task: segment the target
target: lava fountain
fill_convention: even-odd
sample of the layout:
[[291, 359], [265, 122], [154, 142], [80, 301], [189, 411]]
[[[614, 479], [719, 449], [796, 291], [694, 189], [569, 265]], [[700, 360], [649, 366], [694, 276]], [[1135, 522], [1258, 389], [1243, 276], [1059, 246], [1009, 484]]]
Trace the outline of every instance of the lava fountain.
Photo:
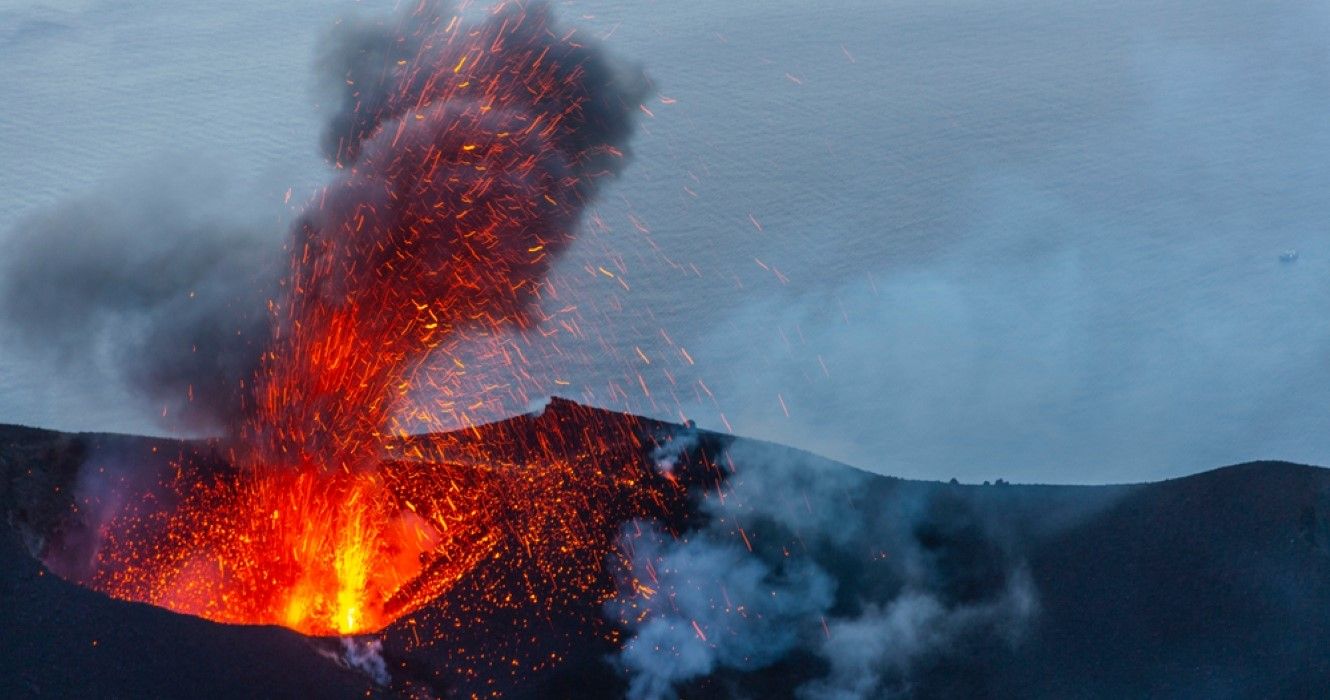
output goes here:
[[[522, 358], [497, 346], [504, 331], [533, 327], [533, 307], [546, 291], [548, 267], [572, 241], [583, 210], [605, 178], [619, 172], [646, 83], [639, 73], [618, 69], [572, 31], [558, 27], [544, 5], [502, 4], [477, 23], [428, 2], [375, 31], [349, 38], [358, 52], [344, 90], [345, 108], [326, 144], [338, 174], [312, 201], [292, 229], [282, 293], [268, 302], [273, 330], [256, 375], [245, 380], [246, 412], [222, 444], [226, 467], [209, 471], [189, 463], [178, 464], [170, 485], [176, 507], [150, 512], [131, 508], [109, 523], [90, 584], [111, 594], [225, 622], [283, 625], [312, 635], [373, 632], [448, 589], [492, 550], [514, 522], [574, 521], [601, 482], [553, 463], [506, 473], [464, 446], [412, 441], [397, 419], [414, 387], [447, 395], [463, 373], [474, 383], [504, 384], [524, 372]], [[455, 354], [459, 344], [495, 344], [488, 366], [469, 367]], [[425, 358], [451, 358], [455, 373], [440, 378]], [[578, 499], [564, 493], [571, 483], [584, 491]]]

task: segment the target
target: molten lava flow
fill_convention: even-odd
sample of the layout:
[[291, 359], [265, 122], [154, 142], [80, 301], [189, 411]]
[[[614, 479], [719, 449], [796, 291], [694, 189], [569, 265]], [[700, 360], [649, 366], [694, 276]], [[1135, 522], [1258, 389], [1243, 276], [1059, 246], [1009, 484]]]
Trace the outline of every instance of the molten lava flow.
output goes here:
[[[280, 624], [311, 634], [350, 634], [376, 630], [447, 590], [507, 538], [523, 538], [525, 548], [575, 548], [591, 542], [574, 524], [613, 478], [569, 473], [567, 463], [532, 463], [500, 469], [454, 445], [445, 450], [410, 443], [396, 419], [405, 410], [429, 425], [444, 422], [409, 402], [412, 389], [423, 384], [462, 407], [456, 381], [492, 388], [518, 386], [527, 371], [499, 339], [507, 330], [531, 328], [531, 306], [546, 293], [545, 273], [571, 241], [583, 209], [605, 176], [618, 172], [642, 91], [641, 80], [626, 80], [572, 33], [555, 27], [546, 9], [502, 5], [474, 26], [426, 4], [401, 22], [381, 48], [367, 47], [346, 79], [349, 110], [335, 147], [339, 177], [321, 192], [294, 227], [285, 295], [270, 302], [276, 332], [250, 388], [250, 416], [235, 429], [228, 460], [235, 467], [213, 476], [192, 474], [188, 463], [175, 489], [181, 500], [171, 512], [125, 517], [113, 524], [93, 584], [110, 593], [225, 622]], [[455, 355], [460, 344], [492, 346], [481, 356], [503, 359], [487, 367], [469, 367]], [[444, 378], [429, 372], [426, 357], [451, 358], [454, 369]], [[549, 523], [565, 523], [567, 543], [539, 541]], [[469, 415], [453, 407], [448, 419], [468, 425]], [[600, 567], [603, 556], [598, 548], [585, 566]]]
[[94, 584], [121, 596], [225, 622], [282, 624], [311, 634], [352, 633], [379, 628], [388, 621], [382, 613], [387, 596], [419, 573], [422, 558], [445, 541], [437, 528], [411, 512], [399, 510], [377, 474], [329, 474], [310, 466], [200, 485], [156, 529], [119, 527], [102, 555], [110, 562], [123, 565], [102, 567]]

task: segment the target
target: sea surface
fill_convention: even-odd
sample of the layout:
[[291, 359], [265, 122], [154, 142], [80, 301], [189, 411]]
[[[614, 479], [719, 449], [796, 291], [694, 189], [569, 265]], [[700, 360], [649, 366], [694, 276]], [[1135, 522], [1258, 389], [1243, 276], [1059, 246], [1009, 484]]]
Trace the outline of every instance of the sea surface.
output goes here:
[[[1043, 0], [707, 1], [579, 0], [553, 3], [565, 22], [650, 72], [658, 92], [646, 102], [632, 165], [596, 206], [594, 221], [556, 274], [590, 309], [584, 341], [570, 343], [558, 386], [568, 397], [788, 443], [879, 472], [918, 478], [1080, 483], [1152, 480], [1254, 458], [1330, 463], [1330, 4], [1311, 0], [1047, 1]], [[319, 40], [339, 17], [386, 12], [391, 2], [0, 1], [0, 237], [62, 202], [158, 174], [209, 172], [250, 193], [250, 216], [281, 235], [295, 205], [329, 176], [316, 147], [323, 115], [313, 69]], [[109, 371], [7, 344], [0, 328], [0, 420], [67, 429], [160, 432], [153, 411], [134, 400]]]

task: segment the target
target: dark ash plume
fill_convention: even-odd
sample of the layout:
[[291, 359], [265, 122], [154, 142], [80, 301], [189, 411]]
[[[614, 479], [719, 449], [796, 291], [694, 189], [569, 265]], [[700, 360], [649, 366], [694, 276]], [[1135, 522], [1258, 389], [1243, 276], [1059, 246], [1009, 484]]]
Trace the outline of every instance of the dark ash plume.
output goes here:
[[[573, 87], [544, 103], [508, 105], [499, 99], [478, 118], [475, 106], [436, 94], [438, 69], [461, 59], [445, 33], [454, 16], [449, 4], [427, 2], [384, 21], [342, 21], [326, 39], [318, 66], [337, 106], [324, 131], [321, 146], [339, 174], [324, 200], [314, 202], [288, 235], [234, 213], [254, 211], [253, 203], [217, 202], [215, 173], [165, 172], [148, 177], [122, 173], [116, 186], [34, 215], [0, 240], [0, 314], [17, 343], [59, 364], [106, 368], [131, 388], [167, 429], [190, 432], [233, 432], [257, 411], [253, 391], [266, 352], [279, 351], [273, 338], [290, 308], [291, 276], [310, 272], [291, 269], [287, 251], [348, 234], [340, 225], [372, 208], [390, 239], [399, 225], [432, 215], [417, 204], [397, 206], [394, 197], [422, 184], [415, 174], [400, 170], [434, 152], [461, 153], [465, 128], [498, 131], [526, 127], [532, 117], [559, 115], [559, 127], [528, 136], [510, 152], [540, 159], [541, 182], [496, 178], [495, 191], [521, 195], [527, 222], [538, 224], [531, 235], [498, 243], [498, 258], [545, 235], [549, 255], [528, 273], [538, 279], [571, 239], [583, 205], [594, 196], [602, 176], [617, 173], [627, 161], [633, 114], [650, 85], [640, 70], [615, 66], [597, 46], [560, 40], [545, 4], [505, 9], [462, 31], [492, 40], [477, 76], [511, 81], [542, 80]], [[456, 254], [455, 232], [439, 230], [408, 243], [388, 239], [379, 258], [402, 254], [443, 259]], [[338, 278], [319, 273], [314, 296], [334, 302], [356, 281]], [[539, 75], [505, 74], [502, 69], [524, 67], [524, 51], [544, 49]], [[567, 197], [551, 208], [524, 188], [546, 186]], [[376, 261], [346, 260], [346, 247], [320, 262], [370, 269]], [[439, 190], [435, 202], [453, 203], [465, 193]], [[399, 142], [387, 128], [411, 127]], [[526, 90], [519, 84], [513, 95], [538, 94]]]
[[37, 356], [85, 370], [107, 366], [135, 391], [166, 427], [189, 432], [215, 431], [240, 417], [243, 395], [240, 381], [256, 370], [260, 351], [267, 345], [269, 320], [264, 302], [276, 293], [280, 237], [265, 233], [226, 210], [214, 178], [185, 170], [142, 178], [133, 173], [117, 186], [30, 217], [0, 239], [0, 308], [10, 339]]
[[[335, 34], [321, 63], [339, 79], [342, 95], [325, 142], [339, 174], [300, 218], [294, 230], [290, 298], [279, 305], [276, 346], [263, 367], [250, 441], [268, 446], [271, 457], [319, 454], [329, 434], [362, 453], [345, 461], [373, 459], [371, 442], [354, 437], [385, 433], [402, 399], [400, 386], [413, 385], [419, 359], [433, 352], [448, 354], [468, 328], [496, 336], [513, 327], [527, 327], [552, 263], [571, 245], [584, 209], [607, 177], [617, 174], [628, 161], [627, 142], [648, 83], [641, 71], [613, 67], [598, 47], [570, 39], [575, 34], [557, 25], [547, 5], [504, 5], [481, 23], [466, 24], [439, 5], [428, 4], [388, 23], [345, 23]], [[480, 367], [474, 372], [507, 372], [504, 367]]]
[[[578, 105], [555, 135], [558, 151], [576, 155], [578, 175], [616, 173], [628, 163], [628, 141], [634, 130], [633, 116], [653, 86], [641, 68], [616, 62], [591, 41], [565, 41], [554, 31], [569, 31], [556, 25], [548, 3], [536, 2], [520, 7], [509, 5], [483, 22], [462, 28], [469, 35], [490, 38], [489, 57], [467, 59], [503, 64], [509, 57], [538, 47], [541, 71], [503, 77], [528, 84], [532, 95], [545, 95], [534, 102], [523, 99], [519, 107], [530, 115], [563, 113], [570, 104]], [[325, 158], [338, 166], [350, 166], [359, 160], [362, 145], [384, 126], [412, 110], [428, 107], [439, 90], [438, 67], [452, 67], [465, 56], [446, 32], [459, 14], [451, 3], [426, 1], [411, 11], [389, 19], [341, 21], [327, 37], [318, 62], [324, 89], [332, 93], [333, 110], [321, 140]], [[578, 87], [572, 94], [544, 91], [537, 82]], [[594, 186], [595, 177], [582, 179], [581, 186]], [[500, 95], [496, 108], [507, 107]]]

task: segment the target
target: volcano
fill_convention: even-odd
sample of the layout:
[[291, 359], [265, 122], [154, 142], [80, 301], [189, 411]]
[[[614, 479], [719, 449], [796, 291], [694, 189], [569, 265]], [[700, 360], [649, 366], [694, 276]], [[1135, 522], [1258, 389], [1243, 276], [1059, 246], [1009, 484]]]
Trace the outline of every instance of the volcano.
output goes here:
[[[0, 606], [0, 692], [7, 697], [67, 696], [648, 697], [814, 697], [855, 681], [869, 698], [896, 693], [914, 697], [1308, 697], [1330, 682], [1330, 666], [1320, 653], [1330, 636], [1330, 470], [1276, 462], [1244, 464], [1166, 482], [1118, 486], [968, 485], [878, 477], [792, 449], [554, 400], [541, 412], [454, 433], [407, 437], [402, 445], [466, 444], [466, 455], [488, 445], [484, 464], [441, 464], [417, 457], [383, 469], [406, 492], [414, 479], [443, 480], [459, 494], [480, 486], [516, 498], [566, 498], [581, 491], [596, 498], [567, 511], [493, 508], [482, 526], [454, 534], [454, 557], [433, 565], [462, 572], [442, 587], [428, 574], [402, 591], [422, 603], [375, 633], [346, 640], [271, 627], [218, 623], [105, 596], [70, 582], [98, 558], [115, 549], [98, 532], [117, 499], [131, 494], [168, 512], [174, 506], [157, 481], [185, 456], [219, 475], [234, 467], [214, 442], [63, 433], [11, 426], [0, 432], [6, 530]], [[572, 487], [559, 493], [531, 493], [522, 471], [548, 468], [553, 458]], [[383, 674], [369, 672], [348, 649], [372, 646]], [[702, 672], [680, 672], [698, 650], [712, 654]], [[755, 596], [742, 585], [744, 571], [757, 571]], [[660, 636], [678, 616], [683, 636]], [[670, 660], [667, 672], [642, 659]]]
[[[191, 306], [190, 312], [150, 311], [143, 324], [114, 322], [153, 346], [139, 352], [118, 341], [119, 367], [139, 395], [158, 405], [163, 423], [225, 438], [194, 450], [161, 445], [156, 453], [108, 456], [84, 476], [85, 508], [106, 516], [56, 544], [59, 556], [46, 562], [58, 573], [107, 594], [225, 623], [281, 625], [312, 636], [372, 634], [422, 609], [493, 557], [533, 559], [532, 574], [604, 597], [598, 572], [618, 536], [619, 513], [594, 507], [595, 502], [623, 503], [634, 518], [661, 519], [683, 485], [614, 461], [619, 455], [570, 454], [559, 444], [573, 437], [548, 432], [540, 460], [483, 441], [414, 433], [470, 425], [520, 410], [558, 384], [567, 360], [564, 337], [581, 335], [577, 292], [553, 268], [579, 234], [589, 206], [632, 157], [629, 144], [651, 84], [643, 72], [608, 56], [597, 42], [560, 23], [547, 3], [502, 3], [484, 12], [426, 0], [388, 17], [342, 22], [329, 37], [324, 62], [334, 111], [323, 137], [329, 182], [308, 198], [285, 232], [254, 237], [263, 253], [234, 266], [205, 253], [209, 272], [192, 269], [193, 253], [211, 244], [190, 235], [166, 264], [192, 288], [172, 297]], [[131, 285], [117, 285], [115, 294], [74, 295], [93, 308]], [[22, 276], [6, 276], [0, 296], [25, 286]], [[608, 526], [589, 517], [604, 512]]]

